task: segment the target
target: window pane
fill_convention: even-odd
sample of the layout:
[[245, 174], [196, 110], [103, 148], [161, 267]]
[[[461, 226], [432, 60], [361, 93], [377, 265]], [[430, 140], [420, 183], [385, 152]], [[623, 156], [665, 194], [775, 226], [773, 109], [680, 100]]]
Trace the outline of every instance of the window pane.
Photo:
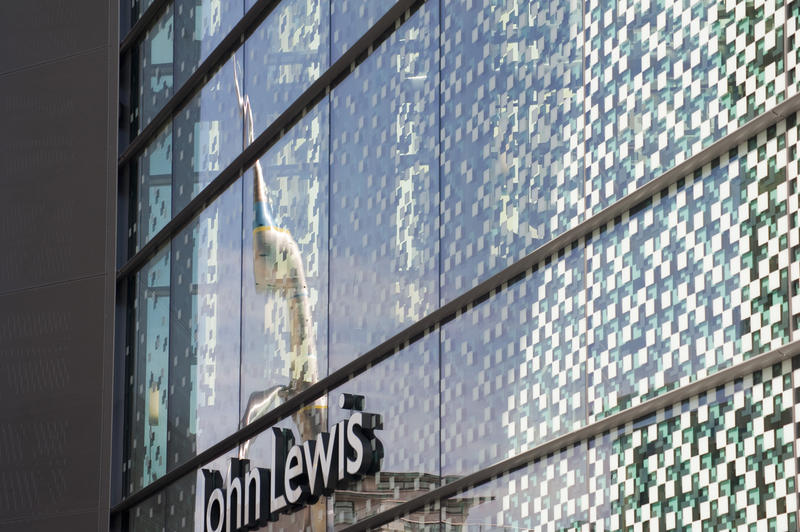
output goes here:
[[[438, 334], [434, 333], [410, 345], [330, 393], [328, 425], [330, 431], [334, 424], [349, 417], [354, 412], [349, 408], [340, 406], [339, 399], [343, 393], [364, 397], [364, 411], [381, 415], [384, 428], [375, 433], [382, 443], [383, 455], [380, 471], [355, 482], [351, 481], [338, 487], [333, 497], [334, 507], [339, 506], [339, 511], [334, 513], [334, 527], [342, 527], [421, 495], [441, 484], [439, 459], [439, 364]], [[348, 518], [346, 507], [353, 508]]]
[[135, 137], [152, 119], [170, 98], [173, 92], [173, 47], [174, 33], [172, 4], [170, 4], [154, 25], [147, 32], [141, 42], [136, 46], [132, 56], [131, 124], [130, 133], [131, 138]]
[[438, 11], [437, 3], [427, 3], [332, 92], [331, 227], [331, 302], [336, 311], [331, 314], [331, 368], [336, 369], [435, 309], [438, 299], [438, 183], [436, 90], [437, 84], [436, 54]]
[[576, 0], [519, 2], [508, 0], [485, 2], [466, 0], [444, 0], [441, 58], [441, 73], [442, 231], [442, 302], [448, 301], [506, 267], [581, 220], [582, 210], [583, 179], [581, 166], [582, 140], [581, 4]]
[[174, 0], [176, 40], [175, 45], [175, 86], [180, 87], [217, 46], [244, 14], [244, 8], [242, 0]]
[[239, 341], [240, 335], [242, 216], [241, 206], [242, 186], [240, 181], [228, 189], [174, 238], [172, 242], [170, 365], [169, 370], [169, 399], [168, 468], [172, 469], [238, 429], [239, 397]]
[[237, 429], [239, 408], [240, 323], [242, 188], [240, 183], [232, 186], [176, 236], [170, 245], [148, 262], [136, 275], [134, 308], [131, 315], [128, 363], [130, 417], [126, 432], [126, 493], [131, 493], [145, 486]]
[[678, 6], [656, 3], [619, 3], [614, 0], [599, 0], [586, 3], [584, 35], [586, 39], [584, 81], [586, 104], [586, 152], [585, 162], [587, 211], [597, 212], [785, 99], [784, 40], [786, 9], [782, 0], [770, 0], [758, 3], [726, 2], [699, 2]]
[[585, 397], [586, 386], [584, 280], [584, 246], [578, 245], [563, 254], [542, 262], [522, 280], [461, 315], [442, 327], [442, 463], [444, 478], [453, 479], [488, 466], [526, 450], [535, 445], [586, 424]]
[[133, 189], [137, 198], [135, 210], [132, 208], [129, 233], [129, 251], [131, 255], [137, 251], [162, 229], [171, 218], [172, 212], [172, 171], [173, 167], [172, 132], [172, 125], [170, 122], [144, 150], [131, 165], [131, 175], [137, 177]]
[[172, 215], [176, 215], [204, 188], [239, 155], [248, 143], [243, 138], [243, 116], [236, 89], [236, 82], [242, 80], [242, 53], [235, 53], [213, 76], [202, 88], [175, 116], [173, 122], [174, 150], [173, 200]]
[[797, 527], [798, 498], [793, 442], [795, 432], [792, 419], [792, 363], [787, 361], [667, 408], [648, 417], [528, 464], [525, 468], [506, 475], [440, 503], [446, 514], [445, 523], [473, 531], [500, 528], [536, 528], [555, 525], [558, 529], [589, 528], [607, 530], [635, 529], [643, 526], [661, 530], [690, 528], [724, 530], [747, 526], [767, 530], [791, 530]]
[[335, 63], [347, 50], [355, 44], [362, 35], [366, 32], [395, 4], [395, 0], [330, 0], [332, 35], [331, 47], [333, 54], [330, 63]]
[[328, 34], [329, 21], [328, 0], [282, 0], [244, 44], [246, 87], [252, 106], [254, 118], [254, 133], [257, 137], [266, 128], [328, 68], [329, 43]]
[[144, 267], [137, 274], [133, 283], [133, 309], [130, 314], [129, 335], [126, 356], [128, 379], [127, 403], [128, 415], [125, 437], [125, 461], [123, 465], [123, 472], [125, 479], [125, 494], [142, 488], [164, 474], [167, 468], [167, 403], [169, 356], [170, 268], [170, 253], [168, 247], [163, 249]]

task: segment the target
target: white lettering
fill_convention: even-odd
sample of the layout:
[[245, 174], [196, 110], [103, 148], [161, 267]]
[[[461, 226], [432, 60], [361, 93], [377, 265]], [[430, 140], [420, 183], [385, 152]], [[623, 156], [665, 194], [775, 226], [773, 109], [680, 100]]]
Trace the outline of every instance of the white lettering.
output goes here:
[[[334, 425], [330, 434], [324, 433], [318, 434], [315, 441], [306, 441], [303, 446], [309, 485], [311, 495], [315, 497], [334, 489], [335, 483], [331, 483], [331, 470], [335, 460], [335, 454], [336, 440], [338, 425]], [[320, 474], [322, 482], [320, 486], [319, 479]]]
[[[225, 504], [222, 490], [219, 488], [215, 488], [212, 492], [209, 498], [207, 506], [205, 519], [206, 531], [211, 532], [222, 532], [224, 522], [223, 513], [224, 504]], [[211, 524], [215, 517], [216, 519], [216, 526]], [[218, 508], [215, 512], [214, 510], [215, 502]]]
[[355, 412], [350, 418], [347, 425], [347, 438], [348, 444], [354, 453], [354, 457], [348, 457], [347, 462], [347, 473], [350, 475], [356, 475], [363, 472], [363, 467], [365, 456], [365, 451], [362, 439], [356, 432], [363, 425], [363, 416], [361, 412]]
[[284, 484], [284, 493], [289, 504], [296, 504], [300, 501], [303, 494], [302, 485], [302, 480], [304, 469], [302, 447], [295, 445], [289, 451], [286, 461]]

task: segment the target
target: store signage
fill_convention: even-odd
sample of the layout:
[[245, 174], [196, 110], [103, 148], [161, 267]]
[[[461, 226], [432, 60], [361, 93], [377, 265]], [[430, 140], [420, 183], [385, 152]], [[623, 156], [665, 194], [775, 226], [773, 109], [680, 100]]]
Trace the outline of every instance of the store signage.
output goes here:
[[[273, 455], [270, 469], [251, 467], [248, 459], [230, 458], [225, 481], [219, 471], [203, 469], [204, 483], [203, 532], [237, 532], [257, 528], [277, 519], [284, 513], [291, 513], [317, 501], [321, 495], [331, 495], [341, 481], [359, 479], [366, 475], [379, 472], [384, 447], [373, 432], [382, 429], [381, 415], [355, 411], [349, 418], [334, 425], [330, 433], [322, 432], [315, 439], [296, 444], [291, 430], [274, 428], [270, 431], [273, 441]], [[363, 405], [363, 397], [344, 394], [340, 400], [340, 405], [357, 410]]]

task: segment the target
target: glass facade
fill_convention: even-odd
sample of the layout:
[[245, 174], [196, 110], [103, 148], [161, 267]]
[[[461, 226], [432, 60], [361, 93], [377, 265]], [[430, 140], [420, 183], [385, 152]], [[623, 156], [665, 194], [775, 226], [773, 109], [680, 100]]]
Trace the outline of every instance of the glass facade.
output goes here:
[[[798, 426], [800, 415], [800, 224], [800, 125], [795, 114], [775, 110], [798, 96], [796, 37], [800, 8], [780, 1], [429, 0], [425, 1], [285, 0], [278, 2], [173, 0], [132, 50], [130, 135], [140, 134], [249, 10], [266, 11], [125, 163], [130, 210], [119, 229], [133, 267], [117, 285], [128, 309], [117, 329], [124, 331], [121, 439], [119, 500], [112, 501], [125, 530], [229, 530], [225, 517], [255, 485], [256, 468], [271, 469], [270, 508], [287, 507], [252, 527], [267, 530], [503, 530], [796, 530], [798, 526]], [[320, 463], [346, 468], [359, 457], [370, 462], [329, 482], [312, 472], [314, 451]], [[284, 113], [321, 79], [328, 83], [291, 118]], [[277, 131], [257, 154], [245, 150], [271, 131]], [[335, 64], [351, 48], [359, 58], [349, 66]], [[372, 44], [360, 39], [376, 23], [381, 31]], [[276, 489], [273, 479], [298, 473]]]

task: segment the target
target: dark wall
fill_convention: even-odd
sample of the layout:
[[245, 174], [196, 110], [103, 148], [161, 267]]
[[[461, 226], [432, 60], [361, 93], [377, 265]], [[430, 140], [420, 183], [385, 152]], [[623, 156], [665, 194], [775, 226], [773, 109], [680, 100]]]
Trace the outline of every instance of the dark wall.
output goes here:
[[115, 238], [118, 26], [116, 0], [3, 0], [0, 4], [0, 532], [52, 530], [85, 531], [108, 529]]

